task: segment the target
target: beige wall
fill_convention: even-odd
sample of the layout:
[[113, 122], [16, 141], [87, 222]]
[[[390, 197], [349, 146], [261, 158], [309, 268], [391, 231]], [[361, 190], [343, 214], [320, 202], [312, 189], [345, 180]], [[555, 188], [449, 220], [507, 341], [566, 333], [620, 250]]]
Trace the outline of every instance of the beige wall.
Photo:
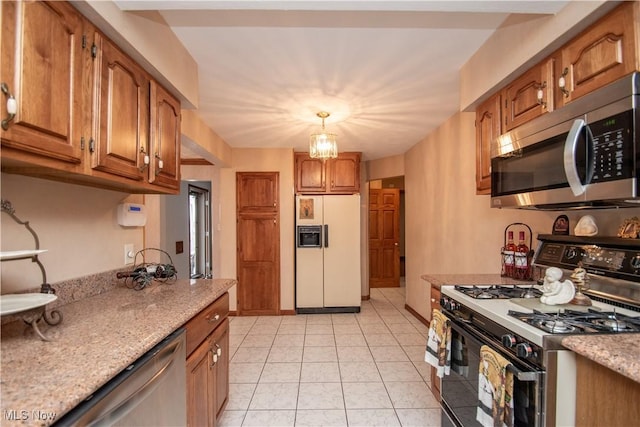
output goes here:
[[[40, 248], [49, 250], [38, 257], [46, 269], [48, 283], [53, 283], [82, 276], [124, 267], [124, 244], [133, 243], [136, 251], [143, 248], [143, 227], [123, 227], [117, 224], [117, 205], [123, 201], [142, 202], [142, 196], [130, 196], [125, 193], [80, 186], [3, 173], [1, 177], [1, 187], [2, 199], [12, 203], [16, 216], [23, 221], [28, 221], [40, 238]], [[28, 260], [11, 262], [2, 262], [1, 293], [7, 293], [39, 287], [43, 282], [37, 265]], [[0, 247], [2, 251], [29, 249], [35, 249], [33, 238], [23, 226], [17, 226], [6, 213], [2, 213], [0, 218], [2, 229]]]
[[426, 319], [430, 317], [430, 306], [429, 285], [419, 277], [424, 274], [481, 273], [499, 274], [501, 266], [499, 253], [504, 241], [504, 228], [514, 222], [524, 222], [532, 228], [535, 237], [539, 233], [548, 234], [557, 215], [564, 213], [568, 215], [572, 229], [581, 216], [588, 213], [596, 218], [602, 235], [615, 235], [623, 219], [640, 215], [640, 208], [611, 211], [588, 211], [552, 212], [499, 209], [490, 209], [488, 196], [475, 195], [475, 133], [473, 113], [459, 113], [448, 120], [434, 132], [405, 154], [406, 252], [406, 303]]
[[[222, 201], [221, 212], [221, 229], [218, 235], [221, 240], [221, 277], [237, 278], [236, 259], [237, 240], [236, 235], [236, 172], [279, 172], [280, 224], [280, 262], [281, 310], [291, 310], [295, 309], [294, 296], [294, 196], [293, 149], [234, 149], [232, 167], [221, 169], [220, 178], [220, 196]], [[230, 290], [230, 310], [237, 310], [237, 293], [235, 287]]]
[[365, 172], [368, 180], [372, 181], [391, 177], [404, 176], [405, 172], [405, 156], [404, 154], [368, 161], [365, 164]]

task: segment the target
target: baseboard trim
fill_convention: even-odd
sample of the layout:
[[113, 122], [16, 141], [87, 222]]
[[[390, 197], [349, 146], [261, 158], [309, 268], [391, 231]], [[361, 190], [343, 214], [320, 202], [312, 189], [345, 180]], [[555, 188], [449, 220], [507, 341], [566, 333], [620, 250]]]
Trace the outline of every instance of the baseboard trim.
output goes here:
[[345, 313], [360, 313], [360, 307], [358, 306], [348, 307], [329, 307], [307, 308], [297, 308], [296, 310], [298, 314], [312, 314]]
[[[295, 315], [297, 311], [293, 310], [281, 310], [279, 314], [280, 315]], [[239, 316], [237, 313], [237, 311], [229, 311], [229, 316]]]
[[361, 298], [362, 301], [366, 301], [370, 300], [370, 295], [363, 295]]
[[405, 304], [405, 309], [408, 311], [424, 324], [424, 325], [429, 326], [430, 324], [430, 322], [426, 319], [423, 317], [411, 307], [407, 304]]

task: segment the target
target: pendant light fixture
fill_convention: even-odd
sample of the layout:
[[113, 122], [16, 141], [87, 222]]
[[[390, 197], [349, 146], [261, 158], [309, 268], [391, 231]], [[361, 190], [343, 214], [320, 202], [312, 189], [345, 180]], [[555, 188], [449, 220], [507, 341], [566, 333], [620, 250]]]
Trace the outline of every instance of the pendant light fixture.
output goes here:
[[330, 113], [322, 111], [317, 113], [317, 116], [321, 118], [322, 122], [322, 129], [321, 133], [312, 134], [310, 138], [309, 151], [310, 158], [322, 158], [320, 159], [336, 158], [338, 154], [336, 135], [325, 131], [325, 119], [329, 117]]

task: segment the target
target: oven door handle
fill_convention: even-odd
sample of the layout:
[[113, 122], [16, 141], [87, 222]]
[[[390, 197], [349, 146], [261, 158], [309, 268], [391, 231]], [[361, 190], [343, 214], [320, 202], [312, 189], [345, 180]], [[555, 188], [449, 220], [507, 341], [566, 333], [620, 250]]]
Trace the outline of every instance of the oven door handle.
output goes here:
[[511, 372], [519, 381], [526, 382], [535, 382], [539, 380], [540, 372], [530, 371], [522, 371], [517, 368], [511, 364], [507, 366], [507, 370]]

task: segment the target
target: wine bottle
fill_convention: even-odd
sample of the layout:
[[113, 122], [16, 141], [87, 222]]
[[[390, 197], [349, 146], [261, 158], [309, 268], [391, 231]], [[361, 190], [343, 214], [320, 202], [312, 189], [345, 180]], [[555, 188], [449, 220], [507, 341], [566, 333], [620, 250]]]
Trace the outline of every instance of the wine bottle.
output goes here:
[[525, 232], [520, 230], [519, 235], [519, 241], [515, 251], [514, 258], [514, 268], [515, 278], [523, 280], [528, 279], [529, 274], [529, 261], [528, 259], [529, 249], [525, 242]]
[[508, 238], [507, 243], [503, 250], [504, 266], [504, 274], [508, 277], [514, 277], [515, 273], [514, 262], [514, 257], [516, 249], [516, 245], [514, 244], [513, 231], [508, 231]]

